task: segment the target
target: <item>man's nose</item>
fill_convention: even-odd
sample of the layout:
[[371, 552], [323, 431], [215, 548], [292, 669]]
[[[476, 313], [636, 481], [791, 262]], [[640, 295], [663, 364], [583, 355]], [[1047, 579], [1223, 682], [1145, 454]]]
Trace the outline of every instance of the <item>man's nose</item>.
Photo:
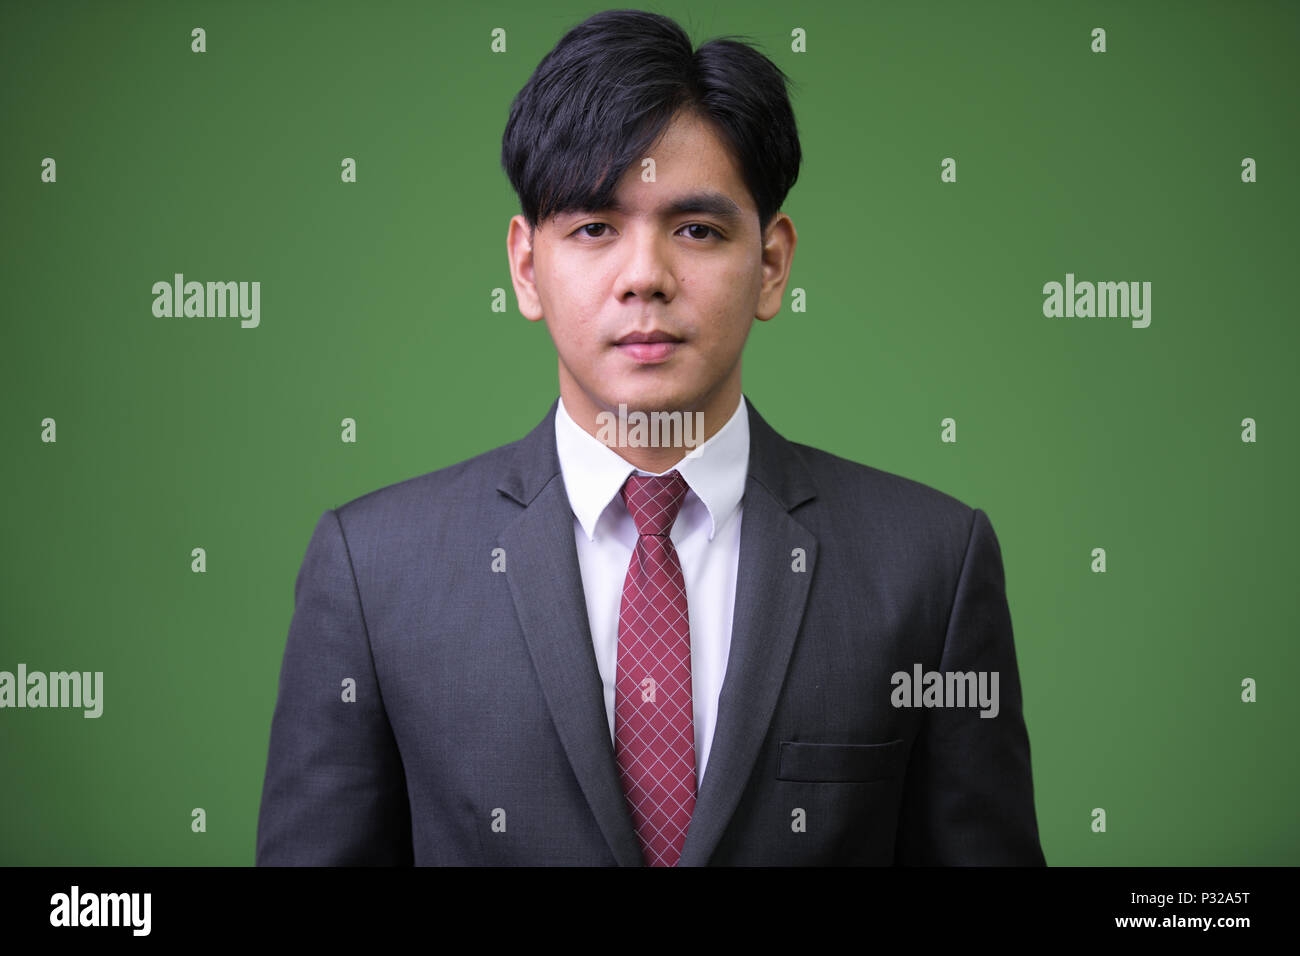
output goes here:
[[657, 296], [671, 298], [675, 291], [671, 238], [654, 228], [638, 226], [629, 226], [624, 238], [621, 251], [623, 256], [619, 280], [621, 289], [620, 295], [625, 296], [630, 292], [638, 297], [649, 300]]

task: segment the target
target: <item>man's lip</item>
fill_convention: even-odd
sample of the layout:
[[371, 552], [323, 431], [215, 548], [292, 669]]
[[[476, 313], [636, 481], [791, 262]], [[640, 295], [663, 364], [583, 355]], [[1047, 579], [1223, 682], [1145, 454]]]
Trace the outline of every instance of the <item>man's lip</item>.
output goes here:
[[624, 355], [641, 364], [656, 364], [666, 361], [683, 342], [669, 340], [660, 342], [630, 342], [622, 344], [616, 346]]
[[659, 330], [654, 330], [649, 332], [634, 332], [626, 334], [615, 342], [616, 345], [651, 344], [668, 342], [675, 343], [682, 342], [681, 338]]

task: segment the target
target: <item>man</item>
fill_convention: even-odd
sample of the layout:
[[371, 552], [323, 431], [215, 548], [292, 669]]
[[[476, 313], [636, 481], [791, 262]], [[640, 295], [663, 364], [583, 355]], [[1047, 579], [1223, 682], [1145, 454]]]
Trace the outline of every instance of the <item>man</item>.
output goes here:
[[[606, 11], [567, 33], [513, 102], [502, 159], [522, 204], [506, 240], [520, 312], [546, 325], [557, 349], [560, 397], [530, 435], [462, 463], [378, 490], [321, 515], [301, 566], [275, 710], [257, 840], [258, 864], [1041, 864], [1025, 728], [999, 546], [986, 514], [918, 483], [782, 439], [741, 394], [741, 353], [753, 321], [778, 313], [796, 245], [795, 226], [779, 209], [797, 175], [801, 153], [782, 73], [755, 50], [725, 39], [694, 50], [676, 23], [648, 12]], [[636, 413], [681, 413], [676, 441], [657, 445], [632, 440]], [[689, 447], [684, 426], [704, 426]]]

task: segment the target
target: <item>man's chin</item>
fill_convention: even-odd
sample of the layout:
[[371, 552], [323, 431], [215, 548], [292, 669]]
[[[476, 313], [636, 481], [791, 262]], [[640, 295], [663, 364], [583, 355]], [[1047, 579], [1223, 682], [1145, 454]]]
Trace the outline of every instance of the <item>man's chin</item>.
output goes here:
[[610, 411], [617, 413], [621, 406], [626, 413], [639, 412], [650, 413], [694, 410], [693, 397], [681, 389], [667, 388], [648, 388], [638, 386], [612, 390], [606, 407]]

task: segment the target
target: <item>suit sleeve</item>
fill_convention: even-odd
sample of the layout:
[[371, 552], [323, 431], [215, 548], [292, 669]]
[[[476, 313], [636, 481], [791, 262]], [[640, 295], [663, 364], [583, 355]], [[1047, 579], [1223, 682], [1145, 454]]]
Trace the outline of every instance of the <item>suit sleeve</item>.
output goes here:
[[[328, 510], [318, 520], [294, 586], [295, 605], [284, 652], [270, 734], [269, 749], [257, 831], [256, 865], [410, 865], [413, 857], [408, 796], [400, 754], [382, 702], [358, 589], [341, 524], [335, 510]], [[355, 681], [355, 702], [345, 699], [344, 681]]]
[[986, 513], [976, 508], [945, 637], [939, 673], [985, 672], [998, 674], [997, 716], [981, 717], [981, 706], [927, 708], [907, 766], [895, 859], [901, 865], [1045, 865], [1035, 815], [1028, 735], [1022, 713], [1022, 701], [1000, 547]]

